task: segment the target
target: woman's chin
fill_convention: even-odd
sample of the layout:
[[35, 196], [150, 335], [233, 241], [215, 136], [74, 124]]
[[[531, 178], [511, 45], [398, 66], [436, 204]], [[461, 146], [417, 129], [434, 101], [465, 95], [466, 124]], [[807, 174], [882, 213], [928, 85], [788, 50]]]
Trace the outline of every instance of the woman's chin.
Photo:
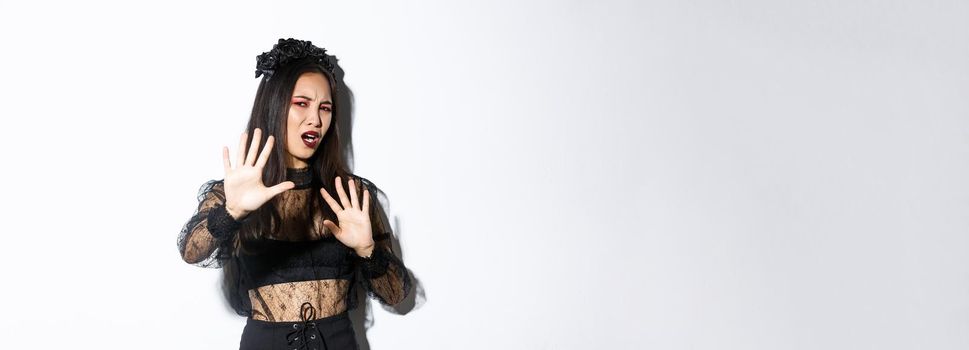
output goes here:
[[301, 152], [297, 154], [290, 153], [290, 160], [289, 162], [293, 165], [299, 165], [299, 163], [310, 165], [311, 163], [311, 158], [314, 153], [308, 152]]
[[301, 153], [295, 157], [306, 163], [309, 164], [314, 153], [314, 152], [315, 151], [312, 150], [305, 152]]

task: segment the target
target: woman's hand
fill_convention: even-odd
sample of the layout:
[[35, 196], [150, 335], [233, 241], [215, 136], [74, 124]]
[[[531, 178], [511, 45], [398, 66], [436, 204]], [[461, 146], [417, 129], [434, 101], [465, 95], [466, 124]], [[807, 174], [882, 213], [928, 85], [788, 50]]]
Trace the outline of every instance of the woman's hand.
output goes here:
[[340, 225], [338, 226], [329, 220], [324, 220], [323, 225], [332, 232], [337, 239], [345, 245], [355, 250], [358, 255], [368, 258], [373, 251], [374, 243], [369, 213], [370, 196], [368, 190], [364, 189], [362, 203], [358, 200], [357, 188], [353, 179], [348, 180], [348, 186], [351, 190], [349, 200], [343, 188], [339, 175], [335, 180], [336, 187], [340, 202], [338, 203], [324, 188], [320, 190], [322, 196], [337, 216]]
[[233, 218], [239, 220], [258, 208], [275, 196], [296, 186], [289, 180], [268, 188], [262, 183], [262, 171], [270, 155], [275, 139], [270, 135], [261, 153], [256, 154], [261, 138], [261, 130], [257, 127], [253, 133], [253, 142], [246, 153], [247, 133], [241, 135], [236, 161], [236, 168], [230, 165], [228, 147], [223, 147], [223, 159], [225, 175], [224, 186], [226, 201], [226, 209]]

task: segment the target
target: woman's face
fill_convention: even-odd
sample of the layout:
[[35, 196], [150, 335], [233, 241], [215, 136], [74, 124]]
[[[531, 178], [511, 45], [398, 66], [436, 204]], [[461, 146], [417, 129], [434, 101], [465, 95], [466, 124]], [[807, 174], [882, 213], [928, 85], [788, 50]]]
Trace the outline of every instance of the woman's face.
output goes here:
[[322, 142], [322, 137], [328, 129], [331, 121], [333, 104], [328, 79], [320, 73], [304, 73], [298, 79], [295, 85], [287, 118], [287, 132], [285, 146], [288, 155], [286, 165], [290, 168], [303, 168], [308, 166], [308, 161]]

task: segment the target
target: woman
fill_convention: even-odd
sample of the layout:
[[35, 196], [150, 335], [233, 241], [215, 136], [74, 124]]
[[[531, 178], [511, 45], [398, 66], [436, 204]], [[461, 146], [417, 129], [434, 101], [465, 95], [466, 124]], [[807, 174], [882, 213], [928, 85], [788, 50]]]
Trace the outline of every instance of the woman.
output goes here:
[[[248, 317], [241, 339], [241, 349], [356, 349], [357, 345], [347, 312], [355, 306], [354, 287], [359, 278], [369, 295], [388, 305], [400, 303], [410, 291], [410, 281], [406, 268], [391, 250], [391, 231], [379, 201], [372, 200], [371, 195], [379, 192], [371, 182], [350, 172], [340, 142], [334, 94], [338, 85], [335, 77], [336, 59], [308, 41], [281, 38], [273, 49], [257, 57], [256, 78], [262, 74], [246, 133], [241, 134], [237, 156], [231, 161], [228, 148], [223, 148], [224, 180], [211, 180], [201, 187], [197, 211], [183, 228], [178, 239], [179, 251], [186, 262], [205, 267], [222, 267], [224, 273], [223, 288], [229, 302], [238, 314]], [[275, 145], [276, 140], [282, 140], [281, 148]]]

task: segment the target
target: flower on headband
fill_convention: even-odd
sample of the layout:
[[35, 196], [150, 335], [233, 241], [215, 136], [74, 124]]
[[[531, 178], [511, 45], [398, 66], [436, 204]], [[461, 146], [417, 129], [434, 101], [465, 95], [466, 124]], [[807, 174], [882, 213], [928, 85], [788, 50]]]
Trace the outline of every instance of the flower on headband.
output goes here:
[[281, 66], [305, 58], [310, 58], [318, 62], [328, 71], [332, 74], [334, 70], [334, 65], [331, 59], [335, 61], [335, 57], [327, 55], [325, 49], [314, 46], [310, 41], [306, 41], [291, 38], [287, 39], [279, 39], [278, 43], [273, 46], [272, 50], [263, 53], [257, 56], [257, 64], [255, 74], [256, 79], [264, 74], [268, 79]]

